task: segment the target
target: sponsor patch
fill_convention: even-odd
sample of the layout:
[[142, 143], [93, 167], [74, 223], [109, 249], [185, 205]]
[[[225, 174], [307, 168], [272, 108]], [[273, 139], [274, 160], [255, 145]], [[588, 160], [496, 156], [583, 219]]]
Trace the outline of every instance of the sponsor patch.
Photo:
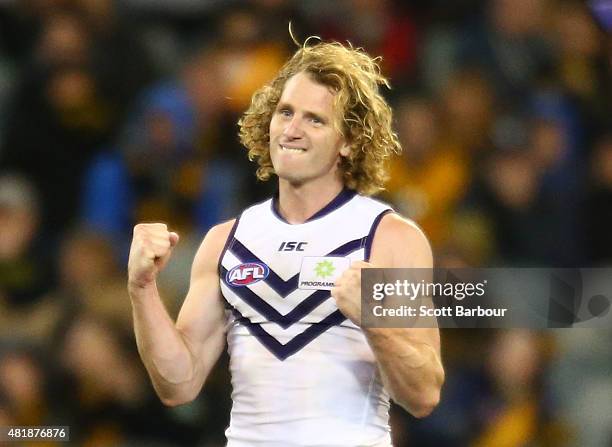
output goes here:
[[302, 263], [299, 279], [298, 289], [313, 290], [331, 290], [334, 286], [335, 282], [342, 274], [346, 270], [350, 267], [350, 259], [343, 257], [335, 257], [329, 256], [327, 257], [304, 257]]

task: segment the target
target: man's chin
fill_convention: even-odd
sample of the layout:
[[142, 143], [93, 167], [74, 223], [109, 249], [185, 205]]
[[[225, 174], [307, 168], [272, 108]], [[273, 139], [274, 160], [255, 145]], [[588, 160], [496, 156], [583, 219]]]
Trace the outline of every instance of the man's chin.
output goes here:
[[281, 181], [285, 182], [290, 185], [293, 186], [298, 187], [304, 184], [305, 180], [303, 177], [289, 174], [286, 175], [282, 173], [277, 173], [277, 175]]

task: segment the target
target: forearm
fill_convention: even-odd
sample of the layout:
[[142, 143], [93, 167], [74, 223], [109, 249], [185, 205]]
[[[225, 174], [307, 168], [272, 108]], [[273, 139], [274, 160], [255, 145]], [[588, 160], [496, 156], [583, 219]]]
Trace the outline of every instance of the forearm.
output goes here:
[[385, 386], [390, 393], [393, 400], [417, 417], [427, 416], [439, 402], [441, 386], [444, 380], [444, 372], [437, 349], [430, 345], [410, 336], [416, 331], [429, 329], [386, 329], [373, 328], [364, 330], [369, 343], [374, 352], [379, 365]]
[[155, 283], [145, 288], [130, 286], [129, 289], [132, 306], [136, 340], [139, 353], [152, 381], [154, 387], [164, 403], [173, 404], [189, 400], [193, 385], [195, 373], [195, 368], [192, 355], [184, 339], [170, 317], [160, 297]]

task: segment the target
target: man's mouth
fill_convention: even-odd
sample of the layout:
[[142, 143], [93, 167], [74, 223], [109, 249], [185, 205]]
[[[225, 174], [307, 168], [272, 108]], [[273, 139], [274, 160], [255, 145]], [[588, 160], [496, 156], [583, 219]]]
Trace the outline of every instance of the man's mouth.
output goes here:
[[289, 152], [290, 153], [299, 153], [306, 152], [306, 149], [304, 148], [289, 146], [287, 145], [279, 144], [279, 146], [281, 149], [281, 151]]

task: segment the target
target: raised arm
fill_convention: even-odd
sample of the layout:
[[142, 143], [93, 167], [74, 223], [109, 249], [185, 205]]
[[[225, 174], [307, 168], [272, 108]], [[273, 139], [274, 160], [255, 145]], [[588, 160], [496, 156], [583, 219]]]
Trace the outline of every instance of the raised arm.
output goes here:
[[[441, 363], [439, 330], [435, 328], [363, 328], [364, 333], [376, 357], [385, 387], [395, 402], [399, 404], [416, 417], [426, 417], [439, 402], [441, 389], [444, 379], [444, 371]], [[361, 269], [369, 267], [390, 268], [431, 268], [433, 264], [431, 249], [424, 235], [415, 225], [395, 214], [388, 214], [381, 221], [376, 233], [373, 243], [371, 263], [357, 262], [338, 280], [332, 293], [340, 310], [357, 325], [361, 325]]]
[[140, 224], [135, 227], [128, 266], [128, 289], [132, 304], [135, 332], [138, 350], [156, 391], [164, 404], [174, 406], [192, 401], [199, 393], [208, 375], [224, 349], [225, 341], [225, 315], [220, 291], [217, 267], [218, 260], [233, 223], [232, 221], [213, 227], [205, 237], [193, 261], [191, 273], [190, 287], [176, 323], [171, 319], [160, 298], [156, 283], [157, 275], [169, 260], [172, 250], [178, 241], [178, 234], [168, 231], [166, 224]]

